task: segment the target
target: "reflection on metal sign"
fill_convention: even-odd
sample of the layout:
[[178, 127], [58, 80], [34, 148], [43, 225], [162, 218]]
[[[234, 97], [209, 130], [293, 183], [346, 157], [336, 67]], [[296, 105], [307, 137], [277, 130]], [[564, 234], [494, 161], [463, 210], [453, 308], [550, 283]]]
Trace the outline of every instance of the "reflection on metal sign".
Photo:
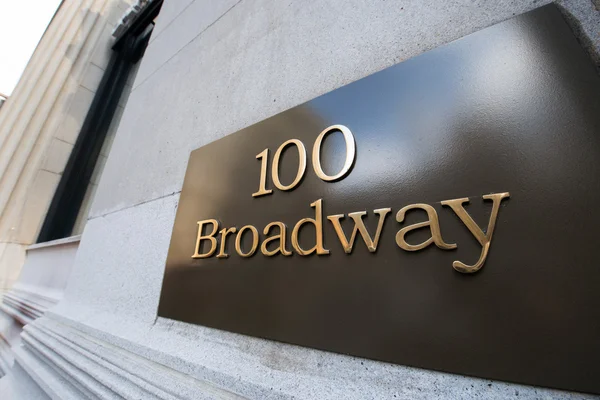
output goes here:
[[600, 78], [553, 4], [497, 25], [333, 91], [194, 151], [190, 158], [171, 239], [158, 315], [264, 338], [385, 361], [509, 381], [600, 393], [600, 340], [600, 271], [596, 263], [597, 232], [600, 216]]

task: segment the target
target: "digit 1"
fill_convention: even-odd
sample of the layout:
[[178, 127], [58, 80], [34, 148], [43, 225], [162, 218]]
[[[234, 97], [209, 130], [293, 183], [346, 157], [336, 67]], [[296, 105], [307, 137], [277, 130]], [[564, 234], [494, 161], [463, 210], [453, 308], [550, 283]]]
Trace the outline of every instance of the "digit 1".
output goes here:
[[261, 168], [260, 175], [259, 190], [251, 195], [253, 197], [257, 197], [273, 193], [271, 189], [267, 190], [266, 187], [267, 168], [268, 154], [268, 148], [267, 148], [256, 156], [256, 159], [261, 159]]

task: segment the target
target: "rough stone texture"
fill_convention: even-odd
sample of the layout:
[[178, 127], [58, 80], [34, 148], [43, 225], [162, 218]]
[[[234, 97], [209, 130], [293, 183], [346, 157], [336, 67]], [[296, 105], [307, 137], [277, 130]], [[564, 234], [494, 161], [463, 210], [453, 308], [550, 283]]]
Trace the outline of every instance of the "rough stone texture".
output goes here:
[[17, 366], [6, 376], [0, 378], [0, 393], [3, 399], [10, 400], [26, 399], [29, 400], [45, 400], [49, 399], [48, 395], [37, 386], [34, 382], [21, 367]]
[[13, 349], [20, 346], [21, 339], [20, 335], [24, 325], [41, 316], [49, 308], [55, 305], [62, 297], [76, 255], [79, 242], [79, 237], [69, 238], [32, 246], [27, 249], [26, 260], [16, 283], [10, 290], [0, 291], [0, 377], [7, 373], [13, 365]]
[[580, 43], [588, 52], [598, 71], [600, 71], [600, 13], [599, 0], [562, 0], [556, 2], [559, 6], [566, 20], [567, 20]]
[[[120, 129], [118, 139], [91, 213], [96, 216], [180, 191], [189, 151], [348, 83], [443, 44], [541, 5], [548, 1], [397, 1], [297, 2], [241, 1], [231, 8], [219, 7], [227, 13], [219, 17], [213, 6], [195, 6], [210, 2], [197, 0], [180, 13], [176, 21], [158, 20], [167, 26], [154, 37], [143, 60]], [[581, 42], [592, 43], [597, 50], [600, 42], [600, 15], [589, 0], [568, 0], [560, 3], [567, 14], [579, 18], [575, 29], [586, 31]], [[175, 34], [184, 30], [198, 32], [190, 42], [190, 34]], [[152, 172], [148, 170], [147, 160], [153, 160]], [[206, 15], [215, 21], [207, 27]], [[192, 17], [198, 12], [198, 24]]]
[[152, 42], [150, 46], [157, 49], [163, 49], [168, 48], [168, 51], [155, 51], [147, 53], [136, 78], [136, 82], [143, 82], [175, 54], [182, 49], [202, 32], [208, 28], [224, 14], [238, 3], [240, 0], [204, 1], [195, 0], [178, 17], [176, 21], [152, 37]]
[[[73, 270], [64, 296], [67, 301], [60, 304], [76, 305], [101, 312], [114, 313], [129, 317], [139, 322], [152, 323], [155, 319], [167, 250], [176, 209], [178, 196], [171, 196], [136, 207], [129, 208], [121, 212], [90, 220], [84, 232], [77, 256], [76, 266]], [[98, 264], [103, 266], [101, 274], [97, 269]]]
[[[63, 301], [43, 318], [33, 323], [35, 327], [58, 323], [68, 325], [97, 339], [205, 382], [249, 398], [301, 398], [338, 399], [344, 397], [418, 399], [441, 398], [552, 398], [575, 399], [595, 397], [430, 371], [325, 352], [231, 333], [156, 317], [156, 312], [169, 239], [179, 195], [173, 195], [91, 220], [82, 240], [76, 268], [73, 273]], [[102, 272], [98, 272], [98, 265], [102, 265]], [[100, 242], [104, 250], [97, 247]]]
[[[169, 240], [183, 177], [190, 151], [244, 127], [355, 80], [443, 44], [546, 3], [542, 1], [483, 1], [457, 0], [442, 2], [430, 0], [379, 1], [365, 0], [339, 1], [242, 1], [217, 5], [207, 1], [166, 0], [163, 16], [158, 21], [157, 30], [143, 60], [103, 174], [88, 225], [83, 236], [76, 264], [63, 301], [44, 317], [34, 322], [31, 331], [43, 340], [43, 333], [57, 323], [56, 331], [75, 331], [105, 346], [113, 346], [140, 357], [140, 366], [150, 360], [208, 385], [227, 389], [214, 397], [226, 397], [233, 393], [252, 398], [317, 398], [322, 399], [357, 398], [592, 398], [584, 395], [447, 374], [313, 350], [158, 318], [156, 312]], [[600, 15], [589, 0], [560, 2], [566, 11], [577, 20], [576, 29], [589, 35], [581, 41], [599, 48]], [[132, 377], [114, 381], [105, 378], [106, 385], [133, 385]], [[172, 389], [181, 398], [187, 386], [174, 379]], [[68, 377], [77, 382], [87, 379], [79, 368]], [[23, 365], [36, 365], [26, 354], [22, 359]], [[104, 391], [94, 381], [88, 385]]]
[[157, 18], [157, 24], [154, 29], [150, 42], [151, 42], [160, 35], [160, 33], [170, 25], [180, 14], [186, 10], [188, 6], [194, 2], [194, 0], [171, 0], [164, 3]]
[[[75, 261], [80, 238], [76, 236], [68, 238], [31, 246], [27, 250], [27, 257], [18, 280], [12, 289], [19, 292], [24, 295], [29, 294], [34, 296], [43, 298], [52, 303], [57, 303], [61, 298], [71, 272], [72, 267]], [[38, 300], [38, 304], [42, 304]]]

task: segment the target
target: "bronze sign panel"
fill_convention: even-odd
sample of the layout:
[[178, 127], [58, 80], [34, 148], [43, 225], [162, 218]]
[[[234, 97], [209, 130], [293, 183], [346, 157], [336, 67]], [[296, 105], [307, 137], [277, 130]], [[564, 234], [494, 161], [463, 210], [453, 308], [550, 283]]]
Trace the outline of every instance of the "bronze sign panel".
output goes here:
[[160, 316], [309, 347], [431, 369], [600, 394], [600, 266], [597, 257], [600, 212], [600, 79], [555, 6], [549, 5], [484, 30], [336, 90], [194, 151], [190, 158], [174, 226], [158, 312]]

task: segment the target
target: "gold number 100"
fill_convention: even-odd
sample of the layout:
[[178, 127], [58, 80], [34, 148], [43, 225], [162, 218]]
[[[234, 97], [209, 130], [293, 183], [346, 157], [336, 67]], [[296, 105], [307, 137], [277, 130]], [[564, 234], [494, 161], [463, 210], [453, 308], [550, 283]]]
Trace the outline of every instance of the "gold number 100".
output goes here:
[[[352, 133], [345, 125], [332, 125], [321, 132], [315, 141], [312, 154], [312, 162], [313, 168], [317, 176], [324, 181], [329, 182], [335, 181], [340, 179], [347, 175], [351, 168], [356, 156], [356, 148], [354, 138]], [[279, 190], [286, 191], [291, 190], [299, 184], [305, 174], [307, 162], [306, 150], [303, 143], [297, 139], [290, 139], [282, 144], [277, 150], [274, 157], [272, 165], [272, 179], [273, 183]], [[326, 174], [322, 168], [320, 154], [323, 139], [328, 134], [336, 131], [340, 131], [344, 137], [346, 148], [346, 156], [344, 164], [341, 170], [336, 174], [331, 176]], [[279, 174], [279, 165], [281, 156], [285, 148], [292, 145], [296, 147], [299, 155], [299, 161], [297, 173], [293, 182], [288, 185], [281, 184]], [[273, 193], [271, 189], [266, 189], [267, 179], [267, 166], [269, 149], [267, 148], [257, 155], [256, 158], [261, 160], [261, 166], [259, 186], [259, 190], [251, 195], [257, 197]]]

